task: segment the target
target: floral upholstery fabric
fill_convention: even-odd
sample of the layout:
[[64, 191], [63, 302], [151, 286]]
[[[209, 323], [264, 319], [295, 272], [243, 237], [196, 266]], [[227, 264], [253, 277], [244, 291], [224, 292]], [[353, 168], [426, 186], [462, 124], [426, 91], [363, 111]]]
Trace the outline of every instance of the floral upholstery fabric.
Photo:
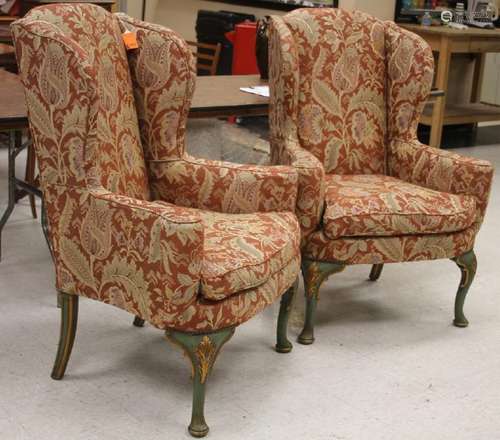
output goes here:
[[477, 221], [480, 225], [485, 214], [489, 198], [494, 170], [491, 164], [487, 161], [466, 157], [444, 150], [428, 147], [415, 140], [406, 142], [396, 140], [391, 143], [389, 157], [389, 170], [391, 175], [414, 184], [439, 191], [455, 194], [463, 194], [472, 196], [476, 201], [477, 211]]
[[87, 176], [93, 175], [97, 183], [112, 192], [142, 199], [149, 199], [147, 175], [138, 128], [130, 75], [118, 21], [110, 14], [102, 14], [98, 8], [79, 6], [51, 5], [32, 10], [27, 18], [19, 21], [12, 27], [16, 40], [23, 44], [16, 44], [21, 71], [30, 72], [30, 81], [37, 82], [37, 87], [26, 87], [29, 117], [34, 123], [31, 127], [36, 144], [42, 149], [39, 153], [45, 180], [65, 184], [81, 184]]
[[154, 198], [180, 205], [231, 213], [246, 213], [260, 211], [293, 211], [297, 194], [297, 171], [291, 167], [280, 167], [246, 166], [192, 158], [185, 153], [185, 134], [187, 117], [195, 85], [196, 71], [192, 53], [185, 42], [172, 31], [163, 27], [139, 21], [118, 13], [122, 29], [136, 32], [139, 48], [128, 53], [141, 132], [150, 172], [150, 186]]
[[454, 232], [467, 229], [476, 219], [475, 199], [471, 196], [453, 194], [435, 191], [387, 176], [373, 175], [328, 175], [326, 179], [327, 184], [326, 195], [326, 209], [323, 218], [324, 234], [331, 239], [343, 237], [378, 236], [392, 236], [418, 234], [430, 234]]
[[[300, 9], [281, 17], [271, 19], [269, 64], [271, 100], [270, 113], [272, 163], [296, 166], [299, 176], [299, 188], [296, 211], [301, 225], [303, 255], [311, 259], [359, 264], [365, 264], [454, 257], [471, 249], [485, 214], [494, 170], [489, 163], [424, 146], [417, 141], [417, 126], [432, 84], [434, 62], [431, 49], [423, 39], [389, 22], [382, 22], [359, 11], [351, 12], [338, 9]], [[324, 170], [308, 168], [309, 175], [294, 159], [312, 154]], [[303, 181], [307, 175], [309, 187], [304, 191]], [[392, 184], [391, 177], [402, 181], [400, 185]], [[361, 185], [368, 196], [360, 197]], [[390, 215], [381, 215], [389, 205]]]
[[388, 139], [395, 140], [406, 140], [415, 139], [419, 121], [432, 85], [434, 69], [434, 60], [432, 52], [427, 43], [419, 36], [402, 28], [391, 22], [386, 22], [386, 47], [388, 68], [387, 73]]
[[296, 219], [292, 213], [272, 213], [238, 214], [230, 215], [204, 211], [200, 212], [204, 227], [205, 235], [203, 260], [201, 274], [201, 292], [205, 298], [213, 300], [221, 300], [241, 291], [259, 286], [267, 281], [271, 276], [285, 268], [299, 253], [299, 243], [300, 231]]
[[318, 231], [311, 235], [303, 251], [303, 257], [320, 261], [340, 262], [346, 264], [374, 264], [429, 260], [451, 258], [461, 255], [473, 248], [475, 236], [477, 232], [477, 226], [475, 225], [463, 231], [446, 234], [412, 235], [404, 236], [370, 237], [347, 237], [333, 240], [325, 236], [324, 231]]
[[[190, 332], [208, 332], [243, 323], [281, 296], [295, 281], [300, 267], [299, 228], [291, 213], [257, 213], [230, 224], [231, 215], [213, 214], [160, 200], [160, 191], [151, 191], [148, 174], [154, 175], [158, 186], [161, 174], [177, 194], [187, 189], [187, 180], [177, 179], [176, 168], [168, 168], [172, 160], [184, 161], [184, 131], [195, 79], [190, 52], [184, 43], [170, 31], [159, 27], [138, 34], [137, 67], [130, 70], [121, 35], [124, 21], [93, 5], [63, 5], [38, 7], [12, 26], [21, 78], [25, 88], [30, 123], [41, 174], [41, 184], [48, 216], [50, 241], [54, 252], [57, 289], [66, 293], [80, 295], [117, 306], [145, 319], [159, 328]], [[185, 203], [190, 206], [218, 206], [229, 211], [292, 211], [297, 196], [297, 172], [289, 167], [230, 167], [223, 163], [196, 161], [189, 159], [197, 169], [191, 185], [201, 185], [200, 194], [193, 193], [197, 203]], [[251, 191], [256, 194], [253, 202], [239, 208], [233, 206], [225, 195], [239, 178], [244, 192]], [[225, 255], [232, 255], [234, 261], [216, 260], [214, 246], [224, 245]], [[144, 84], [145, 102], [133, 96], [133, 87]], [[215, 301], [203, 296], [208, 281]], [[230, 232], [238, 226], [241, 234], [238, 241]], [[248, 175], [256, 172], [256, 183]], [[153, 45], [159, 39], [161, 48]]]
[[360, 12], [350, 13], [340, 9], [332, 13], [324, 13], [320, 8], [307, 11], [300, 9], [274, 21], [283, 21], [290, 33], [297, 52], [296, 73], [299, 77], [296, 115], [297, 133], [301, 146], [318, 158], [323, 165], [326, 173], [349, 174], [383, 174], [385, 170], [386, 107], [385, 94], [386, 70], [385, 27], [383, 22]]
[[315, 156], [301, 147], [297, 135], [297, 106], [299, 78], [297, 69], [298, 57], [292, 35], [282, 20], [271, 18], [273, 25], [269, 30], [269, 45], [271, 78], [270, 85], [271, 94], [269, 119], [271, 143], [271, 163], [276, 164], [284, 164], [292, 166], [296, 169], [299, 175], [298, 197], [296, 208], [296, 214], [300, 223], [304, 242], [308, 235], [316, 229], [321, 217], [323, 204], [324, 180], [325, 172], [323, 166]]
[[151, 161], [149, 165], [150, 171], [150, 182], [156, 199], [166, 200], [177, 205], [195, 207], [225, 213], [245, 213], [283, 211], [294, 212], [297, 196], [297, 172], [291, 167], [267, 167], [224, 163], [185, 156], [183, 160], [160, 162]]

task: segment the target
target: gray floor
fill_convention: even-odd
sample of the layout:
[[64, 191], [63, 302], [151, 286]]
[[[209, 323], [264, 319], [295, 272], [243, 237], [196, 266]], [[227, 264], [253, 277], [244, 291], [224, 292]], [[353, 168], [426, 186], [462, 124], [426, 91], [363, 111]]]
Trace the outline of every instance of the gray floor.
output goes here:
[[[317, 342], [309, 348], [296, 344], [291, 355], [277, 355], [273, 350], [277, 305], [240, 328], [222, 352], [209, 383], [206, 413], [213, 439], [286, 439], [290, 440], [409, 439], [500, 439], [500, 273], [499, 269], [500, 183], [496, 180], [489, 211], [476, 247], [479, 261], [478, 273], [465, 308], [472, 325], [463, 331], [451, 325], [453, 299], [460, 275], [453, 263], [445, 261], [393, 265], [386, 267], [379, 283], [366, 282], [369, 266], [352, 267], [325, 284], [318, 316]], [[65, 380], [56, 383], [49, 378], [58, 336], [59, 310], [55, 307], [54, 280], [51, 260], [38, 223], [31, 219], [27, 201], [22, 201], [5, 229], [3, 256], [0, 273], [0, 439], [75, 440], [83, 439], [124, 440], [128, 439], [157, 440], [190, 438], [185, 431], [190, 416], [191, 394], [188, 364], [179, 351], [164, 340], [162, 333], [150, 327], [138, 329], [131, 326], [131, 317], [119, 310], [88, 300], [82, 300], [77, 340]], [[240, 161], [266, 162], [265, 142], [248, 131], [218, 123], [199, 122], [190, 126], [190, 150], [202, 156]], [[475, 147], [456, 151], [500, 163], [500, 145]], [[6, 202], [6, 150], [0, 149], [0, 205]], [[302, 298], [300, 294], [292, 335], [298, 335]]]

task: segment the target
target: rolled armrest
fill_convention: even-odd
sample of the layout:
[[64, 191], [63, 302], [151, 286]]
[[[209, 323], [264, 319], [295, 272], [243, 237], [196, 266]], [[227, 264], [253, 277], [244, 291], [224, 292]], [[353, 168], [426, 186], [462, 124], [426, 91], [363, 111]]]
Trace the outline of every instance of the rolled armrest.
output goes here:
[[198, 292], [203, 251], [203, 226], [197, 212], [189, 209], [134, 199], [100, 190], [84, 190], [52, 185], [47, 190], [50, 197], [55, 197], [58, 201], [49, 204], [50, 231], [53, 239], [57, 271], [57, 288], [61, 291], [93, 298], [119, 307], [139, 316], [162, 328], [179, 319]]
[[242, 165], [224, 162], [199, 159], [186, 156], [182, 159], [169, 161], [149, 161], [150, 177], [150, 184], [155, 198], [178, 205], [227, 213], [241, 213], [294, 211], [297, 194], [297, 173], [292, 167], [280, 166], [270, 166]]
[[482, 221], [487, 207], [494, 170], [491, 164], [487, 161], [463, 156], [440, 149], [430, 147], [422, 144], [416, 140], [412, 141], [395, 140], [391, 144], [388, 164], [390, 175], [405, 181], [436, 190], [456, 194], [467, 194], [475, 197], [478, 209], [478, 222]]

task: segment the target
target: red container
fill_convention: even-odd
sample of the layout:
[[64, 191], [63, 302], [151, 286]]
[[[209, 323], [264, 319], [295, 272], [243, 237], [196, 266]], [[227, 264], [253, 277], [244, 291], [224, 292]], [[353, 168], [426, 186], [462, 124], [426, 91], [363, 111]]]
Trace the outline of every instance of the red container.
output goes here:
[[236, 25], [234, 30], [225, 34], [226, 37], [233, 45], [232, 75], [259, 74], [255, 52], [256, 37], [257, 29], [257, 23], [253, 22], [244, 22]]

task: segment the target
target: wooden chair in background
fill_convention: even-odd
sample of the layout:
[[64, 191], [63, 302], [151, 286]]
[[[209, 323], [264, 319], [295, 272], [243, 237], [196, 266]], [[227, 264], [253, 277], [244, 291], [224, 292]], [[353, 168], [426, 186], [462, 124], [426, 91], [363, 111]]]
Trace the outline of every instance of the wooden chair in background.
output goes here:
[[196, 57], [197, 63], [196, 65], [198, 74], [201, 72], [208, 72], [208, 75], [215, 75], [216, 73], [219, 60], [220, 56], [221, 48], [222, 47], [220, 43], [215, 44], [201, 43], [190, 41], [186, 42], [193, 48], [193, 53]]

